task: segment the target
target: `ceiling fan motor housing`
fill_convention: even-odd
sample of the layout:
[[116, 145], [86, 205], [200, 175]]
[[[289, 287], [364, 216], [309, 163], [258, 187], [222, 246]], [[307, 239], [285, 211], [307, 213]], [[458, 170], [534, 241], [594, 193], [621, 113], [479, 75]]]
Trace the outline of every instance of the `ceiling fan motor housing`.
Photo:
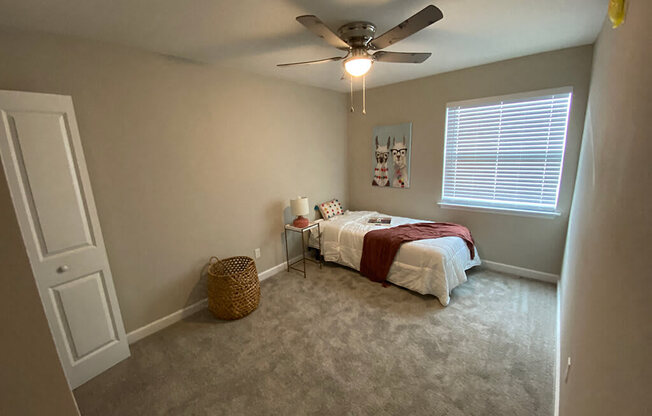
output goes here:
[[338, 36], [353, 48], [364, 48], [374, 38], [376, 30], [375, 26], [369, 22], [360, 21], [358, 22], [352, 22], [341, 26], [338, 30]]

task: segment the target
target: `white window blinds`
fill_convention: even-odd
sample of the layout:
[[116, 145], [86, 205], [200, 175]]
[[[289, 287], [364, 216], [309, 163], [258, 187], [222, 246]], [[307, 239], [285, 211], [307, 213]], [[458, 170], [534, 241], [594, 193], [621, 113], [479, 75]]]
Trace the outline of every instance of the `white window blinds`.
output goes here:
[[519, 211], [552, 212], [556, 210], [565, 146], [567, 125], [572, 92], [570, 88], [553, 90], [447, 104], [447, 115], [442, 203], [477, 207], [500, 208]]

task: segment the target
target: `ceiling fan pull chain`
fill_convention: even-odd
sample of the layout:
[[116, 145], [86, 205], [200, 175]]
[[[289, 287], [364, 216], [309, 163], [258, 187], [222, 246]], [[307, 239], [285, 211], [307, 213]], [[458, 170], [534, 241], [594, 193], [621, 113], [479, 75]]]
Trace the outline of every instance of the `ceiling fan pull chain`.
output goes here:
[[351, 103], [350, 112], [354, 113], [353, 96], [353, 76], [350, 76], [350, 99]]
[[362, 79], [363, 83], [363, 105], [362, 114], [365, 115], [366, 115], [366, 75], [363, 75]]

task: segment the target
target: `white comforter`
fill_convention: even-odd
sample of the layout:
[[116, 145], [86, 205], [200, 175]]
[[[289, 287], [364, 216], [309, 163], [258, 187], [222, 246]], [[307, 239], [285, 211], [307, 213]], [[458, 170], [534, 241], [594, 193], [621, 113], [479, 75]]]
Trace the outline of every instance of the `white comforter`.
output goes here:
[[[398, 252], [387, 276], [387, 280], [395, 284], [423, 294], [431, 294], [437, 297], [442, 305], [449, 305], [451, 290], [467, 280], [465, 270], [480, 264], [480, 259], [476, 251], [473, 260], [465, 242], [459, 237], [444, 237], [435, 239], [420, 240], [403, 244]], [[359, 270], [361, 260], [364, 235], [371, 230], [411, 223], [426, 222], [402, 217], [392, 217], [391, 225], [381, 226], [367, 223], [370, 217], [388, 216], [377, 212], [365, 211], [348, 211], [344, 214], [323, 222], [319, 225], [322, 233], [322, 247], [325, 260], [338, 263]]]

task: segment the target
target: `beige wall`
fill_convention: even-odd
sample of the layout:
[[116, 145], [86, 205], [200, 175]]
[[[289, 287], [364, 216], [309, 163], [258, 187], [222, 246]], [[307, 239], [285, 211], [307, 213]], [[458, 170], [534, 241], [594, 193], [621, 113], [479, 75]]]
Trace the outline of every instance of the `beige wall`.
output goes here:
[[18, 415], [25, 416], [50, 415], [65, 416], [78, 414], [77, 408], [69, 388], [54, 345], [27, 256], [11, 200], [3, 169], [0, 168], [0, 255], [2, 290], [0, 294], [0, 328], [2, 328], [0, 346], [0, 415]]
[[[376, 210], [391, 214], [461, 223], [469, 227], [477, 243], [480, 255], [483, 259], [555, 274], [560, 273], [568, 217], [584, 118], [591, 66], [592, 46], [583, 46], [499, 62], [373, 89], [367, 92], [367, 115], [362, 115], [360, 111], [350, 114], [348, 119], [350, 208], [362, 210]], [[445, 117], [445, 107], [448, 102], [551, 88], [571, 85], [574, 89], [559, 205], [562, 215], [554, 219], [441, 209], [437, 204], [441, 196]], [[372, 130], [375, 125], [413, 122], [411, 161], [411, 188], [406, 190], [372, 187]], [[360, 97], [358, 93], [355, 100], [360, 104]]]
[[[614, 31], [606, 22], [596, 45], [586, 123], [562, 274], [561, 349], [562, 375], [560, 397], [560, 416], [597, 416], [606, 415], [635, 416], [652, 414], [652, 305], [652, 276], [650, 264], [650, 237], [652, 233], [652, 151], [652, 30], [649, 19], [652, 14], [652, 3], [646, 0], [631, 0], [626, 23]], [[565, 363], [570, 355], [572, 364], [566, 382], [564, 379]]]
[[261, 247], [263, 257], [256, 262], [260, 272], [285, 261], [282, 233], [284, 221], [289, 219], [289, 198], [306, 194], [312, 204], [336, 197], [347, 201], [346, 152], [346, 101], [342, 94], [281, 81], [188, 63], [132, 49], [69, 38], [0, 31], [0, 89], [67, 94], [73, 98], [88, 168], [125, 326], [128, 332], [169, 314], [206, 296], [199, 275], [209, 256], [253, 255], [254, 248]]

